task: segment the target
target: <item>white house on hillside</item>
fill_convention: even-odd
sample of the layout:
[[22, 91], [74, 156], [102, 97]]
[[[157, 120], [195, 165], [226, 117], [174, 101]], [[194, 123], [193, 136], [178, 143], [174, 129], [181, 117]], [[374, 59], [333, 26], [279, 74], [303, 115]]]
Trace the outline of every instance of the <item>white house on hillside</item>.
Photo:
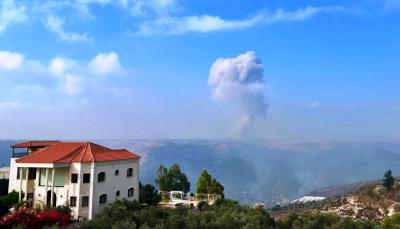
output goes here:
[[55, 206], [62, 205], [68, 202], [72, 209], [72, 214], [76, 217], [81, 217], [89, 219], [101, 211], [104, 206], [118, 199], [139, 200], [139, 156], [124, 149], [115, 150], [89, 142], [32, 141], [11, 145], [13, 153], [10, 164], [10, 173], [9, 192], [16, 189], [20, 194], [20, 200], [30, 200], [36, 206], [50, 205]]

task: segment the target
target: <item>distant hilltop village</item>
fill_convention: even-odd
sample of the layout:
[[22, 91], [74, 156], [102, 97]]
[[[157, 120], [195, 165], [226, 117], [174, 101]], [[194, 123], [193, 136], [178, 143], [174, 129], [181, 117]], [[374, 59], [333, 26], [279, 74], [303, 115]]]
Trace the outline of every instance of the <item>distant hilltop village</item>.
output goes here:
[[72, 210], [72, 215], [77, 218], [91, 219], [96, 214], [100, 212], [108, 204], [118, 199], [139, 200], [139, 164], [140, 156], [125, 149], [112, 149], [90, 142], [35, 141], [28, 141], [13, 145], [9, 171], [9, 192], [14, 190], [19, 192], [19, 201], [29, 201], [33, 207], [53, 206], [54, 207], [68, 203]]

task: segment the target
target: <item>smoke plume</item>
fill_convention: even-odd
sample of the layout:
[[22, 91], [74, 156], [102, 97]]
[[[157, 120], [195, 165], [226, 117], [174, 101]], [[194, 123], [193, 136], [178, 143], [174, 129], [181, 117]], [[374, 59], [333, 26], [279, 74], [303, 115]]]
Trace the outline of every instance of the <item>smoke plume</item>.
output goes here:
[[264, 93], [265, 89], [264, 72], [261, 61], [252, 50], [233, 58], [220, 58], [215, 61], [211, 67], [208, 84], [211, 89], [213, 98], [217, 100], [238, 103], [241, 109], [241, 113], [237, 119], [234, 128], [234, 133], [240, 136], [251, 134], [255, 119], [262, 119], [266, 117], [268, 109], [268, 105], [265, 99]]

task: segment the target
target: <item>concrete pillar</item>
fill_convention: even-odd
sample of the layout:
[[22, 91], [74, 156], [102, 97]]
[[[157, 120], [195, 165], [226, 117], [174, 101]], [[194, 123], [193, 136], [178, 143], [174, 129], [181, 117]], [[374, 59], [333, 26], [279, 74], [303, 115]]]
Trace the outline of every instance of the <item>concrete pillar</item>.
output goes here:
[[20, 180], [19, 187], [19, 199], [17, 200], [22, 201], [22, 186], [23, 172], [23, 168], [19, 167], [21, 168], [18, 168], [20, 176], [19, 175]]
[[25, 194], [24, 198], [25, 202], [27, 200], [28, 186], [29, 170], [29, 168], [24, 168], [26, 169], [25, 176]]
[[47, 199], [48, 183], [48, 176], [49, 170], [50, 169], [46, 168], [45, 183], [45, 192], [44, 201], [44, 205], [48, 204], [47, 203]]
[[55, 172], [55, 168], [53, 168], [52, 171], [52, 181], [51, 185], [52, 183], [51, 190], [51, 198], [50, 205], [53, 206], [54, 192], [54, 182]]
[[94, 179], [95, 175], [94, 174], [95, 166], [94, 162], [91, 162], [90, 175], [90, 181], [89, 202], [89, 209], [88, 218], [91, 220], [95, 213], [96, 213], [94, 207], [94, 202], [95, 200], [98, 201], [96, 196], [96, 198], [95, 199], [94, 192]]

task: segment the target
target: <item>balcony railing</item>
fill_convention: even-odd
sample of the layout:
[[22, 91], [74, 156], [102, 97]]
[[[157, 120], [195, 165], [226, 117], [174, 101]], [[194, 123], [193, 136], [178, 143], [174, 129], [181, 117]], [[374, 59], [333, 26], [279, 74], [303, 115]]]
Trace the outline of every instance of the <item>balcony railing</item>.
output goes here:
[[28, 154], [25, 152], [18, 152], [20, 153], [15, 152], [13, 153], [12, 154], [12, 158], [20, 158], [25, 156]]

